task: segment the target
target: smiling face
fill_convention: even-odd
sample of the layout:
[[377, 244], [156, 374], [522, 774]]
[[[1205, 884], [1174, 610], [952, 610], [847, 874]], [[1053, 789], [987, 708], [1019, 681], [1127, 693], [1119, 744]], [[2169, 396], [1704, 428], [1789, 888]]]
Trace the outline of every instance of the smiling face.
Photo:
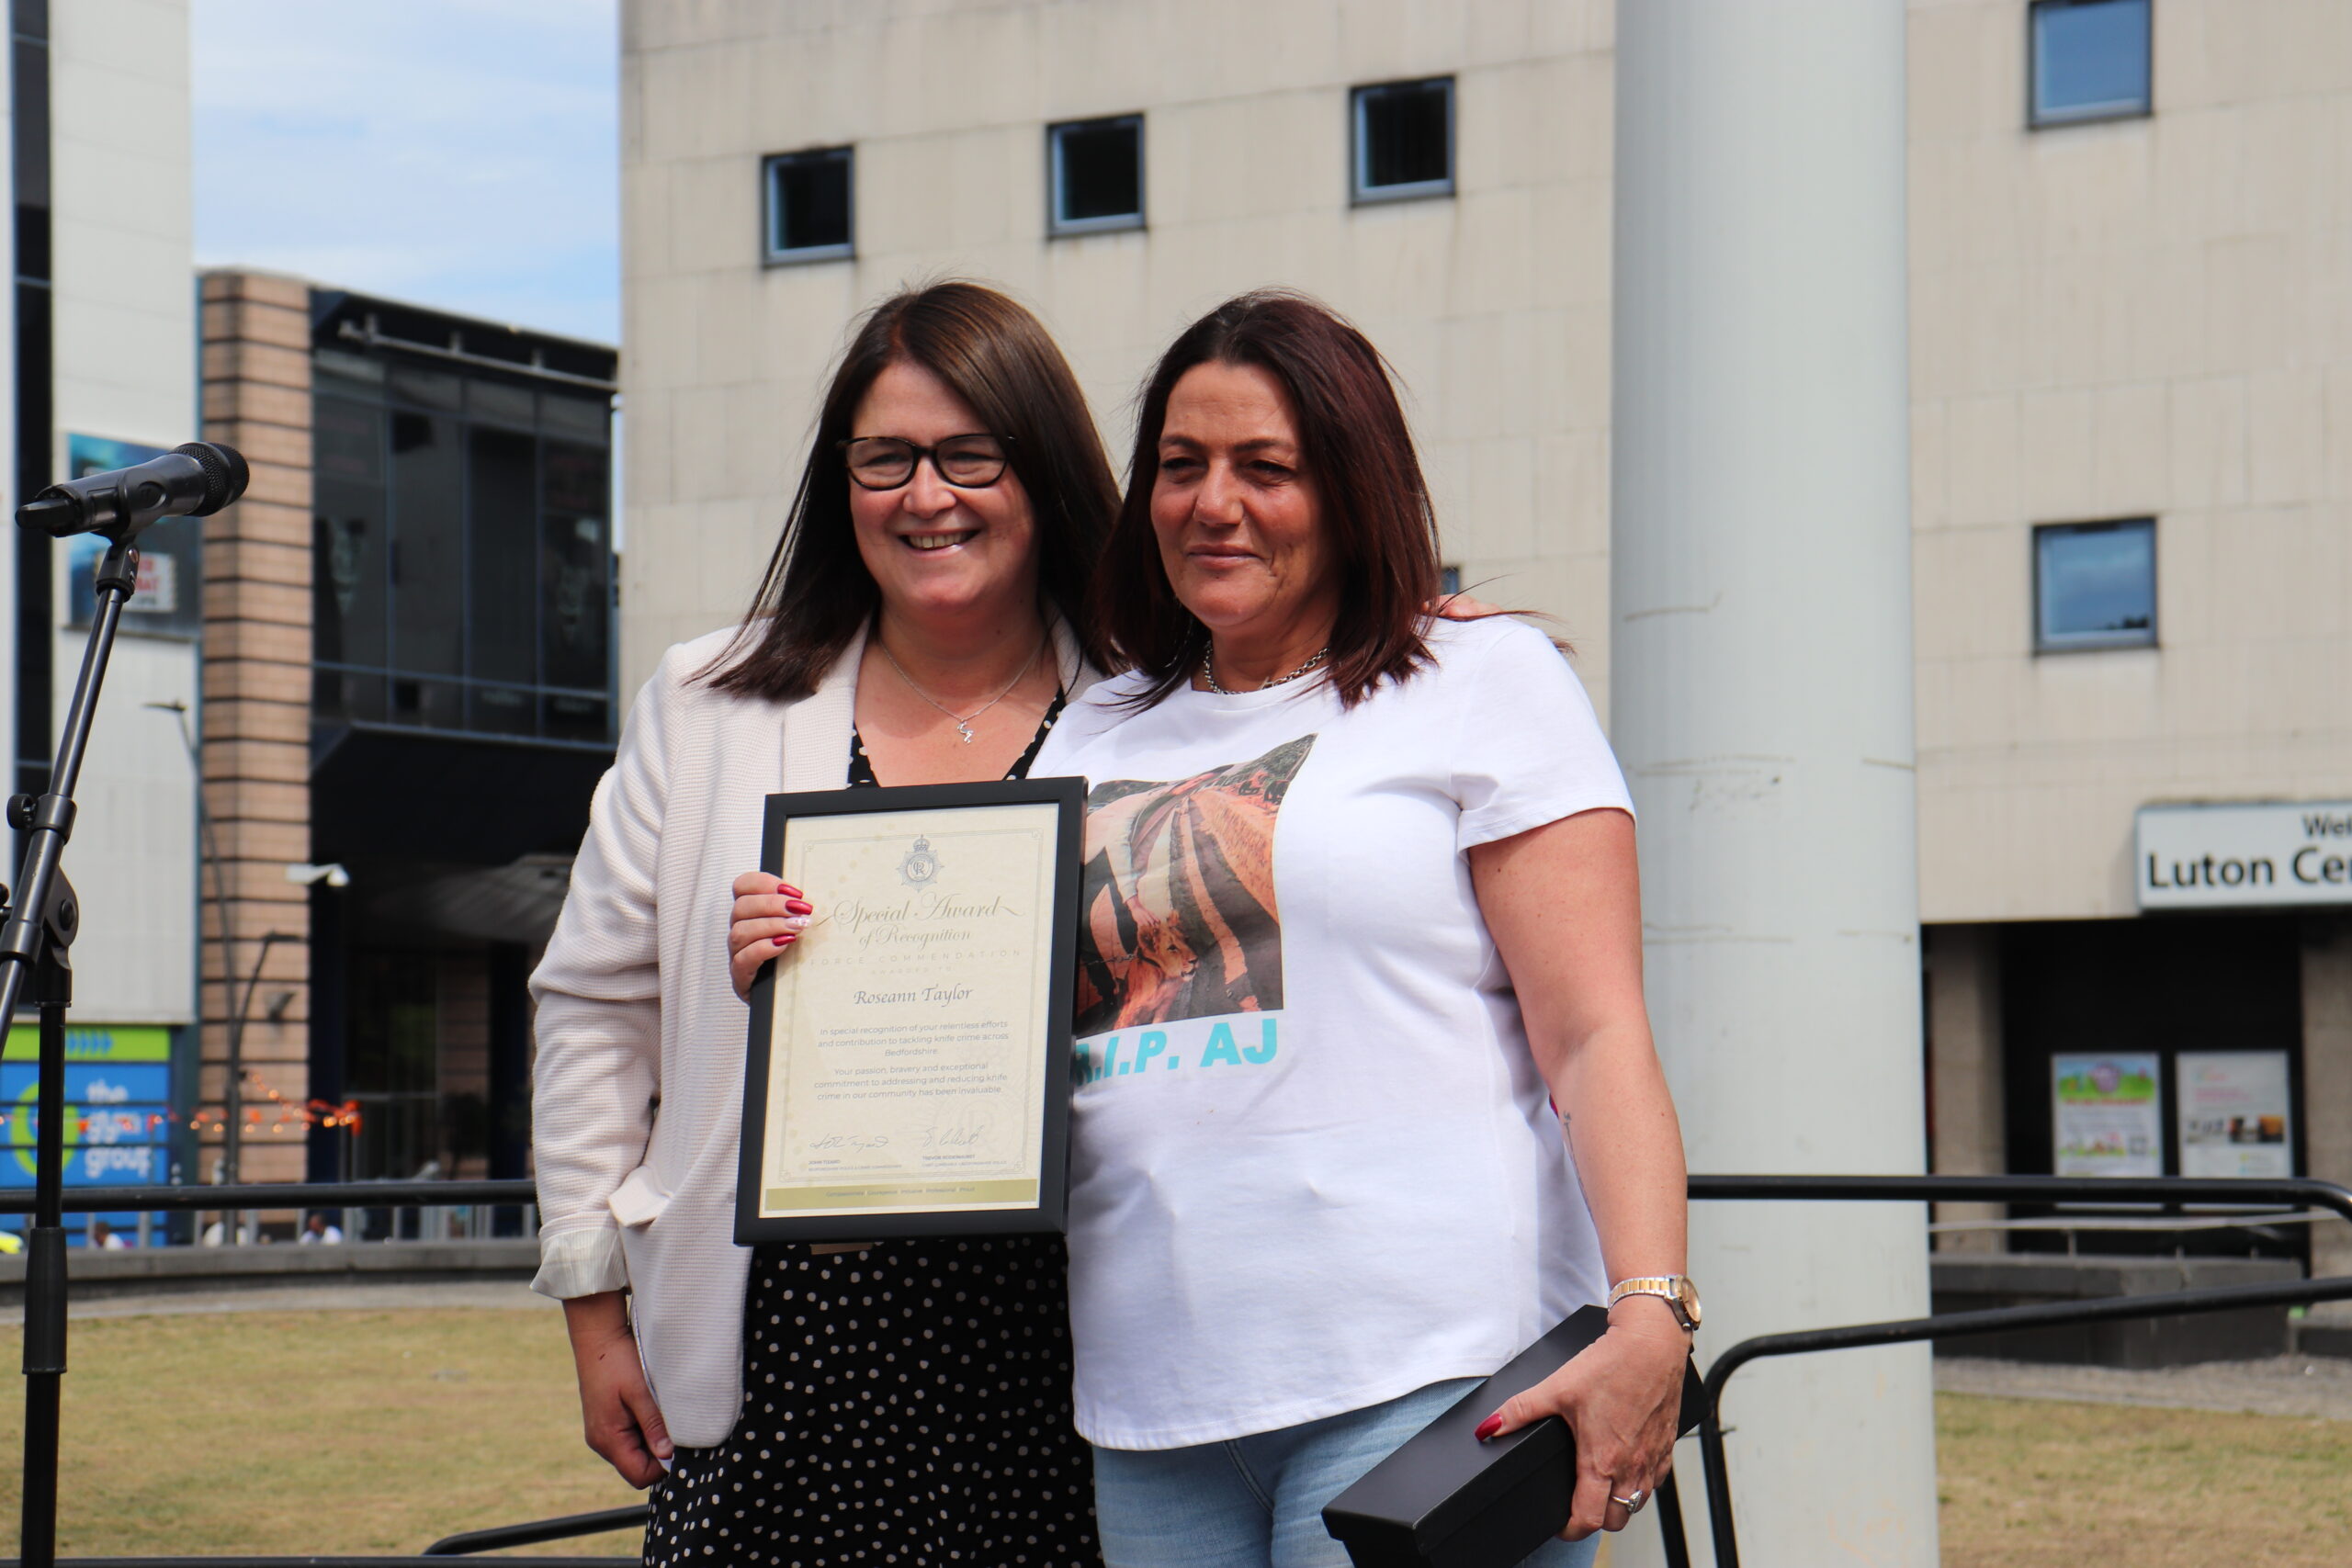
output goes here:
[[[945, 483], [933, 460], [923, 459], [904, 484], [885, 491], [849, 485], [851, 515], [861, 557], [880, 592], [886, 614], [921, 621], [1024, 613], [1037, 595], [1037, 538], [1028, 496], [1011, 466], [988, 487], [962, 488]], [[891, 436], [929, 448], [951, 436], [984, 433], [986, 427], [967, 403], [933, 374], [917, 365], [899, 361], [883, 369], [851, 419], [851, 437]]]
[[1176, 597], [1213, 633], [1220, 661], [1234, 656], [1295, 662], [1324, 642], [1337, 606], [1340, 563], [1323, 524], [1318, 491], [1305, 470], [1290, 400], [1279, 380], [1257, 366], [1208, 362], [1185, 372], [1170, 393], [1149, 513], [1164, 569]]

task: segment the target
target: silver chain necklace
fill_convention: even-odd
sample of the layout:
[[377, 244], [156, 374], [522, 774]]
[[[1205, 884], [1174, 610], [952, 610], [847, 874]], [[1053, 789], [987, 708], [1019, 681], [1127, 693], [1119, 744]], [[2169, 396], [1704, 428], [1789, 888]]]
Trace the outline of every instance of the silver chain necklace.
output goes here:
[[[1254, 691], [1261, 691], [1296, 681], [1320, 666], [1328, 659], [1329, 649], [1328, 644], [1289, 672], [1265, 681]], [[1234, 693], [1219, 684], [1214, 671], [1214, 647], [1204, 654], [1202, 673], [1209, 690], [1217, 694], [1250, 694], [1245, 693]]]
[[970, 744], [977, 739], [970, 724], [1009, 696], [1027, 675], [1042, 655], [1050, 637], [1050, 633], [1039, 642], [1037, 649], [1003, 690], [968, 715], [959, 716], [930, 695], [902, 667], [877, 636], [874, 642], [892, 668], [912, 692], [956, 724], [962, 743]]

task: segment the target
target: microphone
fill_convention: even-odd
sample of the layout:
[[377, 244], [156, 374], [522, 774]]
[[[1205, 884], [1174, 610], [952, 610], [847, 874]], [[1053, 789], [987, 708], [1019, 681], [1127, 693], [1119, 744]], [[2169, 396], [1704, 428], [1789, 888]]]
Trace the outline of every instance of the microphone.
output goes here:
[[209, 515], [237, 500], [245, 491], [250, 477], [247, 462], [235, 449], [216, 443], [192, 442], [142, 463], [50, 485], [16, 511], [17, 525], [60, 537], [95, 531], [119, 545], [163, 517]]

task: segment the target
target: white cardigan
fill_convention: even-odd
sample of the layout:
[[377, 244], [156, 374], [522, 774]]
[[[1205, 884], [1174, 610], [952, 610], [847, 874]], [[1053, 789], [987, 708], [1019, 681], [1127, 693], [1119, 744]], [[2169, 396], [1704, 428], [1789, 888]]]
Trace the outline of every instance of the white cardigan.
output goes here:
[[[854, 638], [813, 694], [791, 703], [717, 693], [693, 678], [728, 646], [731, 629], [672, 647], [629, 711], [613, 767], [600, 783], [559, 923], [529, 986], [536, 1003], [533, 1135], [541, 1224], [537, 1292], [562, 1299], [628, 1288], [639, 1349], [671, 1436], [683, 1446], [715, 1447], [731, 1431], [741, 1405], [744, 1305], [751, 1252], [731, 1240], [748, 1010], [731, 989], [725, 946], [735, 876], [758, 865], [765, 795], [844, 786], [864, 636]], [[1093, 679], [1065, 625], [1053, 628], [1065, 688], [1074, 699]]]

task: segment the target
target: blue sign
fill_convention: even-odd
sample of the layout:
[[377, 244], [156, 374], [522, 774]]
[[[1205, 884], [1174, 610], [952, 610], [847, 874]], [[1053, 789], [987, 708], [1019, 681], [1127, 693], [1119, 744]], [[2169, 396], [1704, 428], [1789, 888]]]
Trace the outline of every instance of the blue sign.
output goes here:
[[[63, 1182], [74, 1188], [163, 1184], [170, 1179], [171, 1109], [170, 1031], [161, 1026], [78, 1026], [68, 1029], [63, 1091], [65, 1101]], [[26, 1189], [34, 1185], [39, 1085], [36, 1030], [28, 1024], [11, 1029], [0, 1055], [0, 1188]], [[136, 1214], [67, 1217], [69, 1228], [79, 1231], [89, 1217], [105, 1218], [118, 1233], [136, 1227]]]

